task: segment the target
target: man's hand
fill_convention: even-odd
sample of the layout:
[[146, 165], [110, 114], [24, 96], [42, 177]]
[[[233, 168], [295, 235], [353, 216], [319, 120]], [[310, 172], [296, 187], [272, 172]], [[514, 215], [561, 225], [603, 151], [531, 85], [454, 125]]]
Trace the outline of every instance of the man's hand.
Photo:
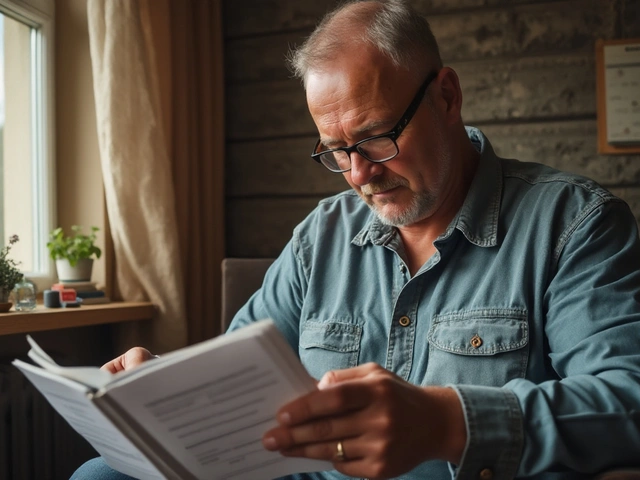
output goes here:
[[[376, 364], [371, 363], [350, 369], [328, 372], [318, 384], [318, 390], [297, 399], [281, 408], [278, 414], [279, 426], [265, 433], [262, 441], [266, 449], [279, 451], [285, 456], [299, 456], [333, 461], [336, 469], [350, 477], [383, 478], [395, 477], [407, 472], [426, 460], [439, 459], [459, 463], [466, 443], [466, 428], [463, 412], [457, 394], [453, 389], [441, 387], [419, 387], [408, 383]], [[339, 441], [344, 455], [342, 460], [337, 453]]]
[[123, 370], [129, 370], [150, 359], [155, 357], [151, 352], [141, 347], [134, 347], [115, 359], [108, 362], [101, 367], [102, 370], [105, 370], [111, 373], [116, 373]]

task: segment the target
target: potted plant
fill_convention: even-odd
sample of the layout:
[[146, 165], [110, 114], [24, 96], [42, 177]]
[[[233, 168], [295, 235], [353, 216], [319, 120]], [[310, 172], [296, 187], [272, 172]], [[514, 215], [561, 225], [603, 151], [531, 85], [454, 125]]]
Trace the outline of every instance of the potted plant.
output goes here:
[[12, 235], [9, 239], [9, 243], [0, 250], [0, 311], [8, 311], [11, 307], [11, 303], [9, 303], [9, 296], [16, 284], [22, 279], [23, 275], [17, 267], [19, 263], [7, 257], [11, 248], [20, 238], [16, 235]]
[[99, 259], [101, 255], [101, 250], [95, 244], [98, 227], [92, 226], [90, 234], [83, 234], [81, 226], [74, 225], [71, 227], [73, 234], [69, 236], [65, 235], [63, 229], [59, 227], [50, 232], [47, 246], [51, 258], [56, 261], [56, 265], [59, 281], [90, 281], [93, 263], [94, 258]]

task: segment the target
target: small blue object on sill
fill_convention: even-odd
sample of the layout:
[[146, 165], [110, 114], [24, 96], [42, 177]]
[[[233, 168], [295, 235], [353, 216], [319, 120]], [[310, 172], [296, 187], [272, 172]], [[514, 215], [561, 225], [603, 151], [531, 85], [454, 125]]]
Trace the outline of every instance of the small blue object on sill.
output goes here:
[[61, 308], [60, 297], [59, 292], [55, 290], [45, 290], [43, 293], [43, 300], [45, 308]]

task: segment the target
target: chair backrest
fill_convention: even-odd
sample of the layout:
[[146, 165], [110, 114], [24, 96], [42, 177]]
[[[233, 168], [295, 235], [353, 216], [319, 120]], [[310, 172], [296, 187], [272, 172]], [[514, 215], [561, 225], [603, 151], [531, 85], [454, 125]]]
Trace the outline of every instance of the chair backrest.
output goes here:
[[224, 333], [228, 327], [236, 312], [242, 307], [255, 291], [261, 287], [265, 273], [274, 260], [271, 258], [224, 258], [221, 265], [222, 273], [222, 301], [221, 324], [221, 332]]

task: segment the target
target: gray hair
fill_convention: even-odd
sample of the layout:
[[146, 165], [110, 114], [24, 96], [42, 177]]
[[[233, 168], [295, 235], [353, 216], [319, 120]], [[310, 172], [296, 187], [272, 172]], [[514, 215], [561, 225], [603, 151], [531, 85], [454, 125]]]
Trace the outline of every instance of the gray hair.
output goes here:
[[288, 65], [294, 76], [302, 80], [305, 85], [308, 72], [329, 62], [346, 47], [359, 42], [371, 45], [391, 60], [394, 66], [416, 73], [416, 76], [423, 76], [428, 68], [441, 68], [442, 63], [437, 42], [426, 19], [422, 16], [404, 0], [351, 0], [343, 3], [325, 16], [301, 46], [291, 49], [287, 57]]

